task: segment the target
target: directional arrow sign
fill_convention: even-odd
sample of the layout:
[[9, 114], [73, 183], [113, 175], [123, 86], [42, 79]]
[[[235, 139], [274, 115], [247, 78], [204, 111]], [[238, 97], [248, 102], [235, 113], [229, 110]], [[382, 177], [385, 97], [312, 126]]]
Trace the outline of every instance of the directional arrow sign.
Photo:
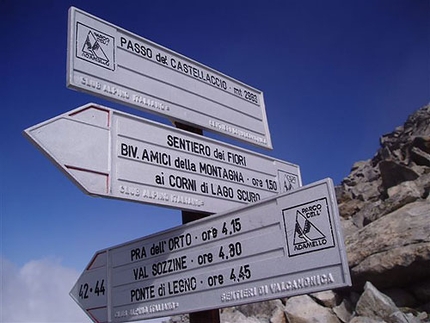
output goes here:
[[350, 278], [340, 226], [334, 188], [331, 180], [327, 179], [232, 211], [215, 215], [166, 231], [97, 252], [71, 291], [71, 296], [95, 322], [118, 322], [138, 320], [236, 305], [308, 293], [350, 285]]
[[272, 148], [264, 101], [262, 92], [186, 57], [118, 27], [78, 9], [71, 7], [69, 11], [68, 62], [67, 84], [71, 88], [83, 91], [128, 105], [135, 108], [158, 114], [212, 131], [218, 132], [265, 148]]
[[88, 194], [167, 206], [187, 210], [197, 210], [201, 212], [215, 213], [262, 199], [301, 186], [299, 166], [197, 135], [97, 105], [89, 104], [25, 130], [26, 136], [54, 161], [66, 175]]

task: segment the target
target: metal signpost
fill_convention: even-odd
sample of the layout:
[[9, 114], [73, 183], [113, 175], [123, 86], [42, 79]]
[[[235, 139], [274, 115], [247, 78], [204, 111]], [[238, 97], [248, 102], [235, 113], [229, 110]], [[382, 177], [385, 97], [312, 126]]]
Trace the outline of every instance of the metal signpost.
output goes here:
[[236, 209], [222, 213], [143, 238], [97, 252], [71, 291], [71, 296], [95, 322], [115, 322], [132, 321], [237, 305], [342, 287], [351, 284], [342, 237], [334, 188], [331, 179], [322, 181]]
[[[125, 322], [186, 313], [200, 314], [189, 318], [192, 323], [203, 321], [219, 323], [219, 313], [214, 309], [343, 287], [351, 284], [333, 184], [329, 178], [302, 188], [299, 166], [201, 136], [202, 129], [218, 132], [264, 148], [272, 148], [262, 92], [188, 58], [71, 6], [69, 12], [67, 86], [166, 117], [184, 129], [189, 128], [196, 133], [170, 127], [95, 104], [88, 104], [26, 129], [24, 134], [87, 194], [152, 204], [181, 209], [185, 225], [97, 252], [73, 288], [70, 294], [94, 322]], [[197, 220], [212, 213], [218, 214]]]
[[25, 130], [27, 137], [52, 159], [74, 182], [88, 194], [135, 201], [206, 213], [216, 213], [263, 199], [301, 186], [299, 166], [187, 132], [94, 104], [88, 104]]
[[236, 138], [258, 146], [271, 149], [272, 145], [267, 120], [263, 95], [260, 91], [186, 57], [78, 9], [73, 7], [69, 9], [68, 64], [67, 81], [70, 88], [80, 90], [116, 101], [146, 111], [166, 116], [171, 119]]

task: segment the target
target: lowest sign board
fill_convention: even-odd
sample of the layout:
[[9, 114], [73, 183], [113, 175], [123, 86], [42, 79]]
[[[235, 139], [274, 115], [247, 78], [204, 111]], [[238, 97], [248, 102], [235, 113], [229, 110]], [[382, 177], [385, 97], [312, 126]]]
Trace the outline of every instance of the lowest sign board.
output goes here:
[[69, 293], [94, 322], [115, 322], [132, 321], [237, 305], [342, 287], [351, 283], [333, 184], [330, 178], [238, 209], [218, 214], [159, 233], [96, 252], [93, 258]]
[[264, 148], [272, 148], [264, 101], [262, 92], [188, 58], [71, 6], [69, 13], [67, 85], [71, 88], [83, 91], [126, 104], [135, 108], [166, 116], [172, 119], [230, 136]]
[[262, 199], [301, 186], [299, 166], [200, 136], [98, 105], [88, 104], [25, 130], [25, 135], [55, 163], [67, 175], [88, 194], [128, 200], [208, 213], [215, 213]]

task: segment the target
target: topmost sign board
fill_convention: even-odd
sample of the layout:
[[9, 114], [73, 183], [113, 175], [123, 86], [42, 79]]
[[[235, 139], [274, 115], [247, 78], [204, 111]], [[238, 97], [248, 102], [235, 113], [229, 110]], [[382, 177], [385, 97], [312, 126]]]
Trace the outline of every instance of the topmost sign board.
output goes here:
[[69, 13], [67, 86], [71, 88], [87, 92], [149, 112], [159, 114], [180, 122], [227, 135], [261, 147], [273, 149], [269, 131], [262, 92], [186, 57], [71, 6]]

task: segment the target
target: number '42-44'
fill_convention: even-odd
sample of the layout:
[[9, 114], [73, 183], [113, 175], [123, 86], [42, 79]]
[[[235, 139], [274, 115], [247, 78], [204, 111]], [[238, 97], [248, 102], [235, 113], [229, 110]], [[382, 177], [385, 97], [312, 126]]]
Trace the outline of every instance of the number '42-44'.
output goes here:
[[91, 294], [91, 293], [97, 295], [95, 296], [105, 295], [105, 292], [104, 279], [102, 279], [101, 282], [98, 280], [96, 281], [96, 285], [94, 289], [90, 287], [88, 283], [85, 283], [80, 285], [79, 296], [81, 299], [88, 299]]

